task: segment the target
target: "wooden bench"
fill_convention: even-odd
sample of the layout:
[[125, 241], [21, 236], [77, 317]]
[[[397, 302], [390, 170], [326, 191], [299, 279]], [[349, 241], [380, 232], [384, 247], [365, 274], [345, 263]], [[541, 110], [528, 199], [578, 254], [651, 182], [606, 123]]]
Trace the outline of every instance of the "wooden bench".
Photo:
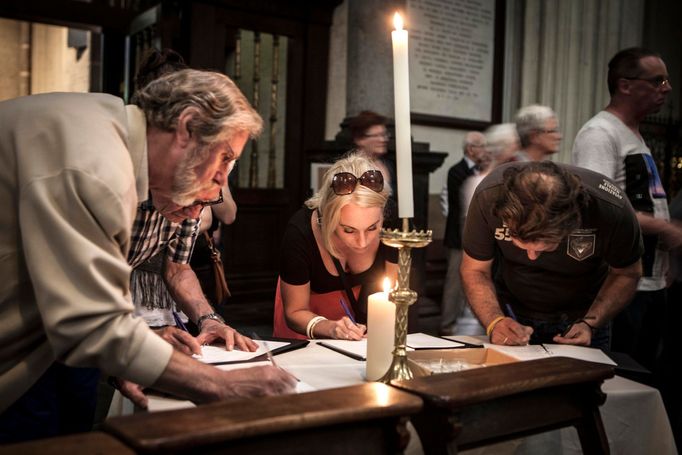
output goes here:
[[605, 402], [606, 396], [601, 390], [601, 383], [615, 374], [611, 366], [567, 358], [555, 357], [545, 359], [494, 366], [460, 372], [416, 378], [408, 381], [393, 381], [392, 385], [420, 396], [424, 399], [423, 411], [411, 419], [421, 439], [425, 454], [445, 454], [524, 436], [569, 426], [576, 426], [584, 454], [608, 454], [609, 448], [598, 407]]
[[409, 440], [405, 425], [409, 416], [422, 410], [422, 400], [417, 396], [380, 383], [370, 383], [309, 393], [211, 404], [189, 409], [144, 414], [108, 419], [102, 428], [140, 453], [216, 453], [228, 450], [232, 453], [266, 454], [323, 453], [327, 454], [368, 453], [376, 454], [393, 453], [402, 450]]
[[115, 438], [107, 434], [100, 432], [90, 432], [51, 438], [42, 439], [28, 442], [6, 445], [0, 445], [0, 452], [4, 455], [60, 455], [64, 454], [75, 455], [90, 455], [94, 454], [103, 455], [134, 455], [134, 451]]

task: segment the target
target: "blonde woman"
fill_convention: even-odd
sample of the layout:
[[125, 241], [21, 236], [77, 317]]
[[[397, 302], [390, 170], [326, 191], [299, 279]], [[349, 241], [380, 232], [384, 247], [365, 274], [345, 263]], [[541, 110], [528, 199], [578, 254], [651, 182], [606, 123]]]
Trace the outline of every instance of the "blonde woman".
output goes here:
[[372, 160], [357, 154], [350, 154], [333, 165], [324, 175], [322, 187], [291, 219], [285, 232], [281, 254], [280, 277], [275, 300], [274, 336], [291, 338], [328, 338], [358, 340], [365, 334], [367, 295], [379, 290], [384, 276], [389, 277], [394, 283], [397, 276], [397, 251], [380, 243], [379, 235], [384, 219], [384, 211], [390, 192], [383, 175]]

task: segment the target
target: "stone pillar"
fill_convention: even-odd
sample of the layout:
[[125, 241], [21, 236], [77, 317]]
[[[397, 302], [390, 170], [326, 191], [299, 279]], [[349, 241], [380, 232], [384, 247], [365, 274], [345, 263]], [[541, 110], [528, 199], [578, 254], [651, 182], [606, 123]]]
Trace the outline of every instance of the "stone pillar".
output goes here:
[[348, 4], [346, 114], [350, 118], [363, 110], [372, 110], [391, 118], [394, 114], [393, 97], [393, 78], [391, 36], [393, 13], [398, 9], [404, 10], [404, 1], [368, 0], [346, 0]]

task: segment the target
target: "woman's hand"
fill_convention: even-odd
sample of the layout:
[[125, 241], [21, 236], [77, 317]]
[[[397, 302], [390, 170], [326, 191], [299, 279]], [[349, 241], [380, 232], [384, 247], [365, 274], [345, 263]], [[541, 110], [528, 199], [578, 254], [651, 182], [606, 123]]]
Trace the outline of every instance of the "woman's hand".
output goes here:
[[329, 336], [334, 339], [351, 340], [361, 340], [366, 331], [366, 326], [362, 324], [357, 324], [350, 320], [350, 318], [344, 316], [342, 319], [334, 321], [324, 321], [316, 327], [320, 329], [327, 329], [326, 325], [329, 325]]

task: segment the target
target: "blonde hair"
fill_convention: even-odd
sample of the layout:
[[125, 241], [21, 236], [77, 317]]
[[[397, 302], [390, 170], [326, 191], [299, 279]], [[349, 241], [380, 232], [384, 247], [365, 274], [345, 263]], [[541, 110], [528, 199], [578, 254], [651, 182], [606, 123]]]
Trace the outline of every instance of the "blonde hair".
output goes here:
[[386, 181], [387, 176], [384, 176], [384, 186], [382, 192], [376, 192], [358, 183], [352, 193], [347, 195], [336, 195], [332, 187], [332, 182], [334, 175], [344, 172], [350, 173], [358, 178], [365, 172], [369, 170], [377, 170], [378, 166], [370, 159], [365, 156], [354, 153], [349, 153], [343, 158], [334, 163], [324, 174], [321, 189], [304, 203], [308, 208], [318, 211], [320, 229], [324, 246], [332, 256], [339, 257], [339, 253], [333, 245], [332, 237], [340, 219], [341, 209], [351, 203], [363, 208], [380, 207], [383, 211], [385, 207], [391, 192], [390, 186]]

